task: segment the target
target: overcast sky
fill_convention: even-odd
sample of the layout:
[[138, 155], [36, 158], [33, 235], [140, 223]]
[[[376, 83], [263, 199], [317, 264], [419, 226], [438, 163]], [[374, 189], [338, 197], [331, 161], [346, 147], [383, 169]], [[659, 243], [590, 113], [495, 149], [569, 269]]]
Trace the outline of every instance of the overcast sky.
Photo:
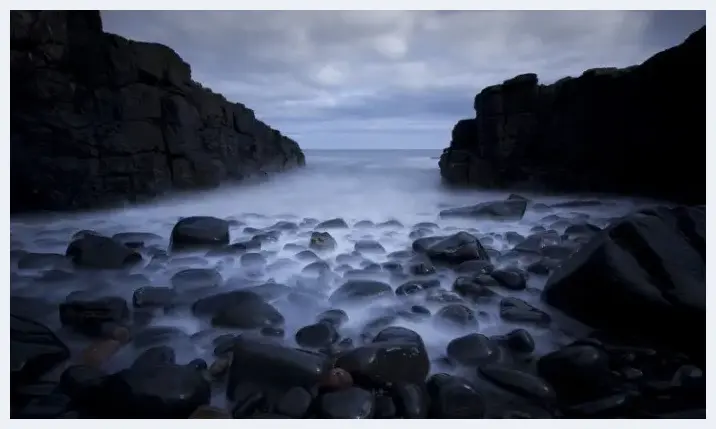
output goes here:
[[452, 125], [461, 118], [473, 117], [472, 98], [482, 88], [525, 72], [536, 72], [543, 84], [596, 67], [638, 64], [656, 52], [679, 43], [706, 22], [704, 11], [589, 11], [557, 12], [535, 11], [437, 11], [433, 12], [373, 11], [190, 11], [103, 11], [104, 30], [137, 40], [157, 42], [170, 46], [192, 66], [194, 80], [254, 109], [259, 118], [297, 140], [303, 148], [442, 148], [448, 146]]

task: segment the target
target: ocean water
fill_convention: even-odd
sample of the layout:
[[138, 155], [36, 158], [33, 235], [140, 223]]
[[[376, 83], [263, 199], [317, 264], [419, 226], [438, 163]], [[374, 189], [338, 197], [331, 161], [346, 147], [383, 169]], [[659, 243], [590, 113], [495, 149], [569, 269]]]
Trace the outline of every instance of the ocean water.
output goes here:
[[[171, 255], [168, 261], [148, 267], [152, 250], [168, 248], [172, 227], [182, 216], [207, 215], [241, 221], [231, 229], [231, 242], [250, 239], [253, 234], [244, 231], [245, 227], [266, 228], [281, 220], [299, 223], [306, 218], [325, 220], [341, 216], [351, 228], [329, 231], [339, 244], [336, 251], [320, 256], [334, 268], [339, 265], [334, 258], [340, 253], [352, 253], [357, 239], [379, 240], [387, 254], [365, 255], [353, 264], [356, 269], [367, 260], [378, 263], [388, 261], [387, 253], [409, 249], [413, 240], [408, 236], [417, 222], [436, 222], [439, 227], [433, 235], [444, 235], [467, 229], [479, 237], [489, 237], [490, 247], [502, 253], [513, 247], [504, 240], [504, 233], [511, 231], [527, 236], [535, 226], [562, 228], [570, 222], [590, 222], [603, 228], [610, 220], [651, 202], [627, 198], [602, 199], [599, 205], [527, 212], [522, 220], [505, 222], [449, 219], [439, 219], [438, 212], [443, 209], [505, 198], [510, 192], [454, 191], [442, 187], [437, 163], [441, 150], [394, 150], [372, 151], [306, 150], [307, 164], [305, 168], [276, 176], [265, 183], [243, 186], [228, 186], [217, 190], [170, 198], [146, 205], [82, 213], [11, 218], [11, 294], [16, 297], [35, 297], [47, 302], [54, 308], [71, 292], [83, 290], [87, 297], [114, 295], [130, 300], [138, 277], [155, 286], [168, 286], [170, 277], [182, 269], [215, 267], [224, 279], [248, 275], [235, 258], [194, 255]], [[145, 262], [127, 272], [75, 272], [70, 280], [50, 284], [41, 280], [52, 267], [28, 270], [16, 267], [23, 252], [64, 253], [72, 235], [85, 228], [107, 235], [123, 232], [150, 232], [162, 237], [146, 244]], [[181, 312], [157, 314], [149, 326], [175, 327], [186, 335], [168, 339], [177, 351], [179, 361], [187, 362], [197, 357], [210, 358], [213, 347], [208, 339], [221, 332], [212, 329], [207, 322]], [[481, 314], [478, 331], [488, 335], [503, 334], [519, 327], [529, 329], [537, 342], [537, 353], [544, 353], [569, 340], [581, 328], [565, 319], [547, 329], [501, 321], [495, 304], [473, 309]], [[342, 283], [341, 273], [336, 273], [325, 289], [315, 291], [315, 303], [298, 303], [278, 296], [272, 302], [286, 318], [285, 343], [293, 345], [295, 332], [301, 327], [314, 322], [316, 314], [331, 307], [325, 298]], [[345, 308], [350, 320], [341, 330], [342, 335], [358, 339], [365, 324], [407, 304], [396, 297]], [[446, 331], [438, 328], [429, 320], [418, 323], [397, 318], [391, 325], [409, 327], [422, 335], [432, 358], [438, 361], [445, 353], [445, 347], [450, 340], [468, 332]], [[263, 247], [269, 263], [284, 258], [291, 259], [298, 252], [287, 243], [308, 247], [311, 228], [301, 228], [294, 232], [283, 232], [279, 240]], [[249, 274], [256, 284], [271, 280], [295, 287], [307, 262], [296, 261], [295, 265]], [[516, 296], [544, 309], [538, 297], [545, 278], [530, 277], [528, 290], [518, 292], [499, 291], [503, 295]], [[56, 312], [48, 311], [41, 321], [59, 332], [78, 351], [86, 343], [61, 329]], [[127, 366], [141, 349], [130, 344], [106, 365], [112, 370]], [[522, 194], [536, 202], [549, 204], [586, 198], [582, 196], [546, 196]], [[352, 228], [360, 220], [379, 222], [396, 220], [403, 226]], [[447, 271], [438, 273], [442, 287], [449, 290], [456, 275]], [[435, 312], [443, 304], [416, 302]], [[433, 371], [448, 371], [435, 362]], [[391, 283], [384, 275], [377, 275], [377, 279]], [[391, 282], [394, 288], [403, 282]]]

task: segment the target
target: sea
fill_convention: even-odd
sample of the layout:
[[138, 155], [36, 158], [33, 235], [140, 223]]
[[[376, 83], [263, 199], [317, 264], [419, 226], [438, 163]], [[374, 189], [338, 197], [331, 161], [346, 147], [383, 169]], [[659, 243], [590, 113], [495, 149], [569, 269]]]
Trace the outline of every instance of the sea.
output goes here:
[[[112, 295], [124, 297], [130, 304], [134, 289], [141, 285], [168, 286], [172, 275], [187, 268], [215, 268], [224, 280], [245, 274], [238, 261], [223, 257], [169, 255], [169, 260], [149, 268], [151, 256], [145, 255], [145, 263], [135, 267], [128, 273], [96, 272], [89, 275], [78, 273], [73, 281], [49, 283], [41, 281], [53, 267], [19, 269], [16, 262], [25, 252], [64, 253], [73, 234], [81, 230], [92, 230], [108, 236], [123, 232], [153, 233], [159, 237], [146, 245], [153, 249], [168, 249], [172, 228], [177, 221], [186, 216], [213, 216], [237, 221], [231, 227], [231, 241], [248, 240], [255, 232], [245, 232], [245, 227], [266, 228], [281, 220], [299, 224], [306, 218], [324, 220], [341, 217], [351, 228], [329, 231], [339, 245], [335, 251], [321, 256], [331, 267], [337, 268], [336, 255], [353, 252], [356, 240], [377, 240], [387, 251], [382, 254], [370, 254], [354, 265], [387, 262], [389, 253], [412, 248], [411, 227], [420, 222], [436, 222], [435, 235], [448, 235], [464, 229], [480, 238], [489, 237], [489, 247], [503, 253], [513, 246], [505, 238], [505, 233], [512, 231], [527, 237], [538, 225], [548, 229], [562, 221], [587, 222], [603, 227], [615, 218], [655, 202], [630, 198], [600, 197], [601, 204], [551, 209], [547, 212], [528, 210], [523, 219], [515, 221], [497, 221], [466, 219], [439, 219], [440, 210], [507, 198], [509, 191], [451, 190], [442, 184], [438, 166], [439, 150], [306, 150], [306, 167], [274, 176], [266, 182], [242, 186], [232, 185], [212, 191], [170, 197], [148, 204], [96, 211], [11, 218], [11, 297], [36, 298], [48, 303], [51, 310], [32, 315], [65, 337], [75, 351], [86, 345], [62, 330], [55, 308], [72, 292], [83, 291], [87, 297]], [[169, 336], [166, 341], [176, 350], [179, 362], [188, 362], [198, 357], [210, 359], [213, 347], [209, 338], [216, 333], [206, 321], [198, 319], [187, 313], [156, 314], [149, 325], [180, 332], [179, 336]], [[546, 353], [578, 335], [582, 327], [567, 320], [548, 327], [528, 326], [502, 321], [496, 304], [472, 308], [480, 316], [478, 332], [488, 335], [501, 335], [518, 328], [527, 328], [535, 340], [538, 353]], [[297, 302], [278, 297], [272, 303], [286, 318], [284, 343], [295, 347], [294, 335], [301, 327], [315, 322], [316, 315], [331, 307], [326, 297], [344, 281], [337, 272], [329, 287], [313, 295], [315, 303]], [[448, 343], [454, 338], [475, 331], [443, 331], [428, 320], [420, 322], [395, 318], [389, 325], [407, 327], [421, 334], [433, 361], [433, 371], [451, 371], [440, 365]], [[405, 304], [394, 297], [343, 308], [350, 318], [340, 333], [358, 341], [362, 330], [367, 324]], [[311, 228], [307, 227], [291, 232], [283, 232], [278, 241], [264, 246], [263, 251], [269, 263], [281, 259], [293, 259], [298, 247], [308, 247]], [[306, 262], [297, 262], [281, 269], [252, 275], [256, 282], [274, 281], [294, 287]], [[525, 291], [503, 293], [520, 298], [545, 309], [538, 296], [546, 278], [531, 276]], [[534, 202], [546, 204], [596, 198], [583, 195], [545, 195], [521, 193]], [[128, 366], [142, 348], [129, 345], [107, 364], [111, 371]], [[379, 223], [392, 220], [399, 221], [388, 226], [353, 228], [354, 223], [365, 220]], [[447, 271], [439, 276], [443, 289], [450, 290], [455, 275]], [[420, 303], [433, 312], [439, 310], [440, 303]]]

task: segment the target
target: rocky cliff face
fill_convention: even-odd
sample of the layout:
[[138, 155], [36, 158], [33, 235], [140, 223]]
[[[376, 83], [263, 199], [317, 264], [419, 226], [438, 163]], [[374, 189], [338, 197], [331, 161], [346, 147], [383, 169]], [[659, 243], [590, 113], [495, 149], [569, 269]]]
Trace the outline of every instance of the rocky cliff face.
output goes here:
[[191, 68], [172, 49], [159, 44], [135, 42], [103, 31], [100, 14], [96, 11], [11, 11], [11, 208], [12, 212], [43, 209], [58, 210], [93, 207], [121, 200], [135, 201], [158, 195], [171, 189], [211, 188], [228, 179], [240, 179], [282, 170], [304, 164], [304, 156], [298, 144], [255, 118], [253, 111], [240, 103], [232, 103], [191, 80]]
[[460, 120], [454, 128], [450, 147], [445, 150], [439, 162], [442, 177], [450, 184], [492, 187], [523, 185], [546, 187], [552, 190], [606, 192], [651, 196], [689, 203], [703, 203], [705, 199], [705, 97], [706, 30], [704, 26], [681, 44], [657, 54], [640, 65], [624, 69], [598, 69], [586, 71], [579, 78], [565, 78], [551, 85], [540, 85], [535, 74], [520, 75], [501, 84], [483, 89], [475, 98], [476, 118]]

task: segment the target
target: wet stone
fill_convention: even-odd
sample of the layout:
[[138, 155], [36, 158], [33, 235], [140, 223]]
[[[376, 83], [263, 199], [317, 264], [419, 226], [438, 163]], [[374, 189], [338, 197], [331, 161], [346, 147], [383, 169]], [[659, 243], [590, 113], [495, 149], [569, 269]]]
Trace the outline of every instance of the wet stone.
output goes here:
[[504, 343], [511, 351], [519, 353], [530, 353], [534, 351], [535, 347], [535, 343], [531, 334], [524, 329], [516, 329], [511, 331], [505, 335], [498, 338], [498, 340]]
[[174, 349], [166, 345], [153, 347], [143, 352], [137, 357], [132, 365], [132, 368], [139, 369], [150, 369], [157, 366], [176, 363], [176, 355]]
[[132, 301], [134, 308], [168, 308], [173, 305], [176, 297], [176, 293], [173, 289], [164, 287], [142, 287], [134, 291]]
[[117, 297], [108, 297], [92, 300], [88, 300], [74, 299], [68, 296], [68, 300], [59, 306], [60, 320], [63, 326], [67, 326], [71, 327], [76, 331], [91, 337], [100, 337], [106, 334], [106, 325], [120, 325], [127, 321], [130, 315], [127, 303], [123, 298]]
[[170, 282], [175, 291], [179, 293], [183, 293], [189, 291], [198, 289], [213, 288], [219, 287], [223, 283], [223, 279], [219, 273], [213, 268], [190, 268], [178, 272], [171, 277]]
[[330, 266], [326, 261], [319, 260], [306, 265], [301, 271], [303, 274], [318, 275], [329, 272], [330, 270]]
[[283, 415], [293, 418], [301, 418], [306, 415], [313, 400], [312, 396], [306, 389], [299, 387], [292, 387], [279, 400], [276, 405], [276, 412]]
[[375, 299], [384, 296], [389, 296], [393, 294], [392, 288], [387, 284], [382, 282], [367, 280], [349, 280], [342, 285], [331, 295], [329, 299], [332, 304], [337, 304], [361, 301], [368, 299]]
[[468, 261], [462, 263], [456, 267], [455, 271], [459, 273], [470, 274], [474, 275], [485, 274], [490, 274], [494, 270], [494, 266], [488, 261], [478, 260], [474, 260]]
[[393, 400], [390, 396], [384, 395], [377, 395], [375, 398], [375, 412], [373, 418], [378, 419], [391, 419], [396, 417], [397, 413], [396, 406]]
[[358, 251], [364, 254], [381, 254], [385, 253], [385, 248], [378, 242], [374, 240], [358, 240], [354, 245], [354, 250]]
[[319, 398], [320, 413], [322, 417], [336, 419], [367, 419], [373, 417], [375, 410], [375, 397], [371, 392], [355, 387], [350, 388], [334, 392], [326, 393]]
[[315, 227], [315, 229], [347, 229], [348, 227], [347, 223], [341, 218], [334, 218], [318, 223]]
[[69, 358], [70, 352], [66, 345], [61, 341], [44, 325], [22, 317], [10, 315], [10, 354], [11, 386], [15, 387], [23, 384], [33, 382]]
[[553, 388], [544, 380], [539, 377], [529, 373], [506, 367], [493, 364], [487, 364], [479, 367], [478, 371], [481, 376], [498, 386], [504, 389], [529, 399], [534, 400], [542, 404], [551, 404], [556, 401], [557, 395]]
[[485, 404], [483, 399], [479, 392], [473, 384], [467, 380], [461, 377], [452, 376], [447, 374], [434, 374], [427, 382], [427, 387], [431, 401], [430, 402], [429, 417], [434, 418], [457, 419], [465, 419], [482, 418], [485, 413]]
[[445, 328], [458, 328], [462, 329], [466, 328], [477, 329], [478, 323], [475, 313], [469, 308], [461, 304], [450, 304], [438, 310], [433, 319], [438, 326]]
[[489, 338], [481, 334], [474, 333], [453, 339], [447, 346], [447, 354], [448, 358], [461, 365], [470, 366], [477, 366], [499, 360], [501, 356], [501, 351], [498, 344]]
[[589, 345], [571, 345], [550, 353], [540, 358], [537, 364], [538, 374], [552, 385], [560, 395], [576, 400], [581, 399], [594, 399], [608, 391], [611, 387], [613, 377], [611, 373], [609, 356], [603, 349]]
[[338, 340], [338, 335], [332, 323], [320, 322], [315, 324], [306, 326], [298, 330], [295, 336], [296, 343], [301, 347], [317, 349], [329, 346]]
[[513, 322], [520, 322], [533, 323], [541, 325], [547, 324], [551, 322], [551, 317], [546, 313], [540, 310], [524, 301], [517, 298], [510, 297], [506, 298], [503, 298], [500, 303], [500, 317], [505, 320]]
[[332, 237], [330, 233], [326, 232], [313, 232], [310, 237], [309, 248], [320, 252], [333, 251], [337, 246], [336, 240]]
[[82, 238], [72, 241], [69, 245], [66, 251], [66, 256], [72, 260], [75, 265], [85, 268], [104, 269], [120, 269], [136, 264], [142, 260], [142, 255], [126, 246], [107, 237], [96, 235], [87, 235]]
[[320, 259], [315, 253], [309, 250], [303, 250], [294, 255], [295, 258], [300, 261], [307, 262], [312, 261], [310, 262], [316, 261]]
[[522, 290], [526, 288], [527, 276], [523, 271], [516, 268], [506, 268], [504, 269], [500, 269], [494, 270], [491, 274], [500, 285], [511, 290]]
[[330, 309], [319, 314], [316, 318], [318, 322], [326, 322], [338, 328], [342, 325], [348, 321], [348, 317], [347, 313], [343, 310], [339, 309]]
[[200, 317], [205, 316], [211, 317], [213, 326], [244, 329], [256, 329], [266, 327], [279, 327], [283, 325], [284, 319], [280, 312], [258, 295], [249, 291], [238, 290], [219, 294], [200, 299], [193, 304], [192, 310], [195, 315]]
[[477, 301], [483, 299], [494, 297], [495, 293], [485, 285], [479, 283], [473, 279], [466, 277], [457, 277], [453, 283], [452, 290], [462, 297], [471, 301]]
[[226, 220], [205, 216], [196, 216], [182, 219], [176, 223], [171, 232], [171, 245], [173, 250], [178, 250], [225, 245], [229, 243], [229, 224]]
[[252, 268], [259, 268], [263, 267], [267, 264], [267, 260], [265, 256], [260, 253], [250, 252], [249, 253], [245, 253], [241, 255], [240, 259], [240, 263], [243, 267]]

